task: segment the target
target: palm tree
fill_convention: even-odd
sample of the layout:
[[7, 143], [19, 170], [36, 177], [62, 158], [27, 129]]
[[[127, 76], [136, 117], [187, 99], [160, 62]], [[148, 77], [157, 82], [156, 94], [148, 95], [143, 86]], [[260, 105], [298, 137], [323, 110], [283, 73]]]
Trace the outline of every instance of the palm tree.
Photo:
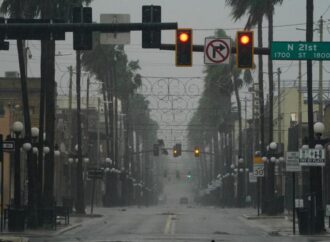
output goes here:
[[[54, 147], [55, 127], [55, 91], [56, 87], [55, 82], [55, 40], [41, 40], [41, 92], [40, 101], [39, 140], [42, 140], [42, 136], [44, 129], [44, 120], [45, 122], [45, 127], [47, 140], [48, 144], [51, 148]], [[70, 9], [73, 7], [79, 7], [84, 3], [89, 4], [91, 0], [72, 0], [68, 1], [58, 0], [55, 1], [51, 0], [40, 0], [37, 5], [39, 11], [40, 17], [44, 19], [63, 18], [67, 20], [71, 18], [70, 13]], [[51, 206], [54, 201], [53, 195], [54, 187], [54, 151], [52, 148], [51, 151], [46, 157], [45, 168], [44, 196], [43, 201], [45, 206]], [[78, 185], [77, 188], [78, 189], [77, 193], [81, 194], [79, 201], [80, 204], [77, 212], [83, 213], [84, 211], [83, 191], [79, 191], [83, 188]], [[80, 185], [82, 182], [82, 175], [78, 170], [79, 181]], [[42, 142], [40, 142], [40, 153], [42, 148]], [[81, 166], [81, 161], [79, 161], [78, 168]], [[42, 163], [41, 157], [38, 164]]]
[[[268, 19], [269, 24], [268, 33], [268, 45], [270, 49], [273, 39], [273, 23], [274, 7], [278, 4], [282, 4], [283, 0], [248, 0], [250, 1], [242, 0], [226, 0], [226, 3], [232, 7], [232, 14], [235, 20], [237, 20], [247, 13], [249, 16], [246, 28], [249, 29], [256, 24], [258, 24], [258, 47], [262, 47], [262, 19], [265, 15]], [[263, 77], [263, 73], [262, 66], [263, 68], [262, 58], [259, 54], [259, 72], [258, 78], [259, 88], [260, 116], [261, 145], [261, 150], [264, 154], [265, 150], [264, 129], [264, 112]], [[270, 54], [268, 57], [268, 65], [269, 87], [269, 143], [273, 141], [273, 65], [272, 60]], [[270, 170], [269, 172], [270, 176], [267, 180], [269, 184], [269, 188], [264, 192], [268, 192], [268, 199], [271, 199], [274, 195], [274, 190], [272, 186], [274, 178], [274, 172]], [[265, 207], [263, 202], [263, 212]], [[263, 189], [265, 189], [265, 185], [263, 185]]]
[[[282, 4], [283, 0], [266, 0], [268, 1], [260, 0], [226, 0], [227, 4], [232, 7], [232, 15], [235, 21], [239, 19], [246, 14], [250, 15], [249, 16], [248, 21], [245, 28], [248, 29], [257, 24], [258, 26], [258, 47], [262, 47], [262, 20], [265, 15], [268, 18], [269, 22], [268, 42], [270, 47], [273, 40], [273, 22], [274, 6], [278, 4]], [[264, 109], [263, 102], [264, 104], [263, 83], [263, 64], [262, 57], [263, 56], [259, 55], [258, 62], [259, 70], [258, 75], [259, 91], [260, 113], [260, 124], [261, 138], [260, 136], [261, 144], [261, 150], [265, 150], [264, 131]], [[269, 138], [270, 142], [273, 140], [272, 134], [273, 112], [273, 67], [271, 59], [269, 55], [268, 63], [269, 85], [270, 93], [269, 97], [270, 115], [270, 123]]]
[[[152, 118], [151, 120], [150, 114], [149, 103], [143, 95], [139, 94], [132, 94], [129, 103], [128, 122], [129, 122], [132, 132], [134, 130], [136, 135], [136, 144], [140, 142], [138, 137], [142, 137], [141, 142], [142, 140], [143, 150], [152, 150], [153, 144], [157, 143], [157, 135], [158, 125]], [[134, 164], [132, 164], [132, 174], [134, 174], [136, 178], [142, 180], [143, 176], [140, 176], [141, 173], [140, 166], [141, 168], [139, 156], [137, 154]], [[147, 181], [143, 181], [148, 185], [151, 185]], [[136, 151], [138, 151], [139, 147], [138, 145]], [[129, 143], [133, 146], [133, 142]], [[133, 132], [131, 134], [132, 137]]]
[[[17, 39], [17, 48], [19, 63], [20, 74], [21, 84], [22, 100], [24, 120], [25, 134], [26, 138], [31, 142], [31, 127], [29, 101], [28, 94], [27, 79], [25, 66], [25, 48], [24, 43], [22, 39]], [[0, 11], [6, 14], [13, 18], [31, 18], [35, 14], [34, 1], [32, 0], [28, 1], [14, 0], [4, 0], [1, 5]], [[35, 162], [31, 162], [32, 158], [32, 152], [30, 151], [27, 155], [27, 160], [28, 183], [28, 206], [31, 211], [36, 211], [37, 200], [36, 181], [36, 177], [35, 172], [37, 167]], [[36, 213], [31, 213], [29, 217], [29, 223], [31, 228], [35, 226], [37, 220]], [[16, 205], [21, 206], [19, 199]]]
[[[129, 61], [125, 52], [123, 46], [109, 45], [105, 46], [105, 45], [96, 44], [95, 49], [89, 52], [84, 52], [82, 58], [82, 62], [85, 69], [93, 74], [106, 85], [108, 99], [116, 102], [109, 111], [109, 116], [110, 124], [114, 126], [111, 127], [112, 153], [116, 166], [119, 166], [118, 156], [118, 141], [116, 136], [117, 130], [116, 125], [117, 121], [117, 97], [122, 101], [122, 110], [126, 115], [124, 119], [124, 126], [126, 131], [124, 141], [125, 146], [124, 159], [124, 167], [126, 171], [129, 171], [129, 138], [132, 131], [128, 122], [129, 108], [129, 101], [132, 95], [139, 86], [141, 86], [141, 76], [136, 72], [140, 68], [138, 61]], [[99, 38], [99, 36], [95, 36], [95, 40]], [[122, 193], [126, 195], [126, 192]], [[124, 184], [123, 188], [125, 188]]]

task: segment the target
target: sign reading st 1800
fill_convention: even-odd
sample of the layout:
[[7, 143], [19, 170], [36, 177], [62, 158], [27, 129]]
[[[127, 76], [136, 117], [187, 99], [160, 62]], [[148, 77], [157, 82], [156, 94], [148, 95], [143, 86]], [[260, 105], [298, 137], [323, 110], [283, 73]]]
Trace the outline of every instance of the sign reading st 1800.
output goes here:
[[330, 60], [330, 42], [272, 42], [271, 51], [271, 56], [273, 60]]

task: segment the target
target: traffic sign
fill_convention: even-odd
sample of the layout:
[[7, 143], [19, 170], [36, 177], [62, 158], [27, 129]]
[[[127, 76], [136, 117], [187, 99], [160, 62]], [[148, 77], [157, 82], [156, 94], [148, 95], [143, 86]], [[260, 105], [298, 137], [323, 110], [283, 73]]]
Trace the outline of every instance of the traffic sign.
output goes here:
[[330, 60], [330, 42], [272, 42], [271, 49], [271, 56], [272, 60]]
[[207, 64], [229, 64], [231, 49], [231, 42], [230, 38], [205, 38], [204, 53], [204, 63]]
[[299, 152], [287, 152], [286, 165], [286, 171], [289, 172], [300, 172], [301, 170], [301, 166], [299, 164]]
[[302, 166], [325, 166], [325, 149], [300, 149], [299, 152], [299, 164]]
[[[107, 45], [126, 44], [130, 44], [130, 32], [114, 32], [112, 33], [101, 33], [100, 36], [100, 44], [103, 45]], [[103, 23], [130, 23], [130, 15], [128, 14], [101, 14], [100, 17], [100, 22]]]
[[253, 173], [255, 177], [263, 177], [264, 175], [264, 162], [263, 162], [261, 157], [259, 156], [255, 156], [254, 158]]
[[8, 152], [13, 152], [15, 149], [15, 142], [13, 141], [3, 141], [3, 151]]

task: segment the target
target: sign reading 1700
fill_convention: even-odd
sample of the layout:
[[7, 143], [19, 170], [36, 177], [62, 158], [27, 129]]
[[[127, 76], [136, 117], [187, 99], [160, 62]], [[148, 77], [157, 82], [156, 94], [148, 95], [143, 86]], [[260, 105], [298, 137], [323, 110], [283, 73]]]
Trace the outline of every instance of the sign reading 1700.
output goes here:
[[271, 56], [273, 60], [330, 60], [330, 42], [272, 42], [271, 51]]

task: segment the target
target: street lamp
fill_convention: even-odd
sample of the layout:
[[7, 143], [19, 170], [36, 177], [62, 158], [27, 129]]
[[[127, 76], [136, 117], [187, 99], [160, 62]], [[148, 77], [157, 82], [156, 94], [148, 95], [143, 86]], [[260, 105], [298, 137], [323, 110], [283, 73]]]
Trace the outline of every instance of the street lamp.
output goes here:
[[275, 142], [271, 142], [269, 146], [270, 149], [274, 151], [277, 149], [277, 143]]
[[14, 207], [16, 208], [20, 208], [21, 204], [21, 186], [20, 167], [20, 153], [21, 141], [19, 136], [23, 130], [23, 123], [19, 121], [17, 121], [13, 123], [12, 130], [14, 131], [15, 137], [14, 135], [15, 149], [15, 162], [14, 169], [15, 167], [14, 174]]
[[23, 144], [23, 150], [27, 152], [31, 150], [32, 146], [31, 143], [27, 142]]
[[275, 189], [275, 165], [276, 159], [275, 155], [276, 151], [278, 148], [278, 144], [275, 142], [270, 142], [270, 143], [267, 148], [267, 163], [265, 163], [266, 179], [266, 198], [264, 206], [265, 212], [268, 214], [276, 214], [277, 212], [275, 208], [276, 204], [274, 191]]
[[[323, 188], [322, 187], [322, 172], [321, 167], [317, 166], [314, 167], [310, 167], [310, 190], [316, 200], [312, 199], [311, 211], [312, 217], [311, 215], [312, 227], [312, 233], [320, 233], [324, 228], [324, 216], [322, 192]], [[313, 126], [314, 131], [316, 138], [316, 144], [315, 148], [317, 149], [321, 148], [322, 150], [324, 145], [329, 142], [329, 139], [320, 139], [325, 129], [324, 123], [320, 122], [316, 122]]]
[[321, 136], [323, 133], [325, 129], [325, 127], [323, 123], [321, 122], [316, 122], [313, 127], [314, 128], [314, 132], [317, 136]]
[[24, 127], [22, 122], [19, 121], [15, 121], [17, 122], [14, 122], [12, 128], [16, 135], [19, 136], [21, 132], [22, 132]]

